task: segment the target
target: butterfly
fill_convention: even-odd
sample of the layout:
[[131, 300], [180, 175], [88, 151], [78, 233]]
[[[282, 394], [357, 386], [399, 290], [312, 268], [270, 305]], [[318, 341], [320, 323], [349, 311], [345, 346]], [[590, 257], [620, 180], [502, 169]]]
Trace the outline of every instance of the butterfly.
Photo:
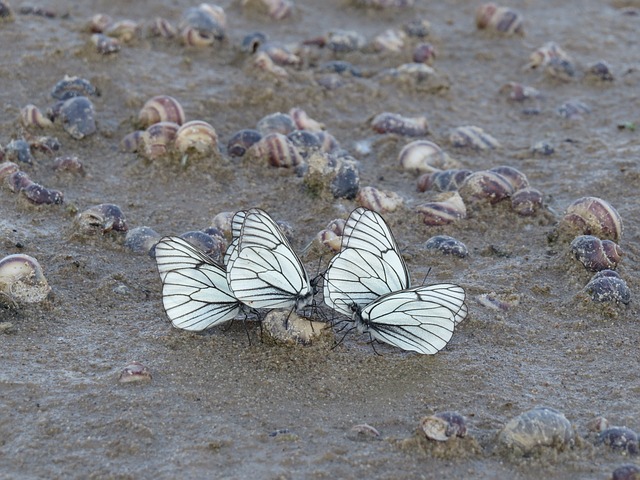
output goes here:
[[155, 257], [162, 284], [163, 304], [167, 315], [175, 327], [186, 330], [199, 331], [231, 320], [243, 310], [243, 305], [233, 294], [229, 287], [225, 269], [200, 250], [179, 237], [168, 236], [161, 239], [155, 247]]
[[363, 308], [354, 305], [353, 317], [359, 333], [368, 333], [375, 339], [408, 351], [413, 351], [423, 354], [435, 354], [447, 345], [453, 334], [455, 325], [467, 316], [467, 307], [465, 303], [465, 292], [462, 287], [452, 284], [435, 284], [396, 291], [383, 295]]
[[375, 339], [408, 350], [428, 354], [435, 353], [444, 347], [451, 338], [455, 326], [466, 317], [465, 291], [461, 287], [451, 284], [440, 284], [410, 288], [410, 275], [392, 234], [384, 219], [377, 213], [362, 207], [352, 212], [345, 225], [341, 251], [332, 259], [324, 276], [324, 302], [336, 311], [352, 318], [360, 332], [367, 332]]
[[314, 293], [309, 277], [303, 265], [279, 227], [266, 211], [256, 208], [236, 213], [232, 221], [232, 233], [234, 238], [225, 255], [227, 266], [227, 281], [234, 296], [243, 303], [253, 308], [264, 308], [268, 309], [285, 308], [299, 309], [311, 303]]
[[381, 296], [394, 291], [410, 288], [410, 276], [406, 265], [400, 253], [396, 242], [388, 226], [380, 214], [360, 206], [351, 213], [343, 230], [341, 251], [333, 257], [324, 275], [324, 299], [328, 306], [338, 312], [348, 316], [353, 314], [353, 305], [363, 308]]

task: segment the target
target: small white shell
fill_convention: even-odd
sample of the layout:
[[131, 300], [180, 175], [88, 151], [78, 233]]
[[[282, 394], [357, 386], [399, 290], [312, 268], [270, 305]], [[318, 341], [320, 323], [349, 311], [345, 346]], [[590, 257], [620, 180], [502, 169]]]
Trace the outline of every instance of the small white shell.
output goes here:
[[195, 152], [201, 155], [207, 155], [216, 151], [218, 142], [218, 136], [214, 127], [205, 121], [197, 120], [184, 123], [177, 131], [174, 142], [174, 146], [178, 152], [185, 154], [189, 152]]
[[423, 215], [423, 220], [426, 225], [433, 226], [449, 224], [465, 218], [467, 213], [466, 207], [462, 198], [458, 192], [443, 193], [444, 200], [440, 201], [429, 202], [416, 206], [415, 210]]
[[20, 114], [20, 119], [23, 126], [27, 127], [36, 126], [42, 128], [47, 128], [52, 126], [53, 122], [49, 119], [34, 105], [29, 104], [21, 109]]
[[500, 144], [495, 138], [485, 132], [482, 128], [475, 126], [462, 126], [456, 128], [451, 131], [449, 138], [450, 143], [455, 147], [463, 148], [470, 148], [476, 150], [489, 150], [499, 148]]
[[458, 162], [452, 159], [435, 143], [427, 140], [416, 140], [404, 146], [398, 156], [398, 162], [404, 170], [411, 171], [417, 174], [424, 173], [429, 173], [442, 170], [457, 168], [461, 165]]
[[508, 422], [499, 433], [498, 441], [508, 448], [514, 449], [526, 454], [538, 447], [551, 447], [561, 450], [573, 444], [574, 438], [574, 433], [572, 425], [563, 414], [551, 408], [538, 407], [521, 414]]

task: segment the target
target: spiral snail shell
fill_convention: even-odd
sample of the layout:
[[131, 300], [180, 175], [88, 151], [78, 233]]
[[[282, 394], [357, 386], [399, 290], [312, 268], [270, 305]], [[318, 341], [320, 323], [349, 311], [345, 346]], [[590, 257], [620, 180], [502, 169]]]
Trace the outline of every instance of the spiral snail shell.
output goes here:
[[175, 139], [180, 126], [175, 123], [166, 121], [154, 124], [148, 127], [141, 136], [141, 141], [143, 148], [141, 153], [150, 160], [154, 160], [169, 155], [173, 148]]
[[449, 141], [454, 147], [461, 148], [469, 148], [475, 150], [490, 150], [500, 148], [500, 143], [495, 138], [485, 132], [482, 128], [475, 126], [462, 126], [453, 129], [449, 136]]
[[626, 282], [613, 270], [601, 270], [594, 275], [584, 288], [584, 292], [588, 294], [594, 302], [600, 303], [605, 302], [610, 302], [621, 303], [626, 305], [630, 303], [631, 299], [631, 292]]
[[514, 189], [510, 181], [498, 173], [491, 171], [482, 171], [473, 173], [465, 178], [459, 188], [458, 192], [465, 202], [474, 203], [488, 203], [493, 205], [508, 198], [514, 193]]
[[320, 132], [326, 129], [324, 124], [317, 121], [313, 119], [308, 115], [306, 111], [297, 107], [293, 107], [295, 108], [291, 108], [288, 114], [293, 120], [298, 130], [303, 130], [311, 132]]
[[80, 232], [86, 234], [92, 234], [96, 233], [105, 234], [111, 231], [120, 232], [127, 232], [128, 228], [124, 214], [118, 205], [105, 203], [93, 206], [85, 210], [77, 215], [74, 222]]
[[632, 455], [637, 455], [640, 451], [638, 434], [634, 431], [626, 427], [614, 427], [616, 426], [605, 429], [599, 433], [595, 443], [597, 445], [605, 445], [610, 447], [611, 449], [625, 452]]
[[253, 158], [265, 160], [270, 166], [287, 168], [292, 167], [296, 167], [304, 163], [304, 160], [298, 151], [289, 139], [284, 135], [280, 133], [271, 133], [261, 138], [258, 142], [253, 144], [247, 152], [247, 155]]
[[5, 257], [0, 260], [0, 294], [2, 294], [12, 301], [20, 303], [37, 303], [43, 301], [48, 295], [51, 289], [44, 275], [42, 268], [36, 258], [25, 254], [13, 254]]
[[442, 441], [446, 441], [454, 437], [465, 437], [467, 433], [466, 419], [460, 413], [456, 412], [438, 412], [436, 414], [424, 417], [420, 420], [420, 429], [429, 440]]
[[211, 45], [217, 40], [223, 40], [225, 36], [226, 25], [227, 21], [224, 9], [216, 5], [203, 3], [196, 7], [188, 8], [183, 14], [181, 25], [180, 24], [182, 39], [186, 45], [199, 47]]
[[591, 235], [582, 235], [575, 238], [570, 245], [570, 250], [574, 257], [583, 264], [586, 269], [595, 272], [607, 269], [614, 270], [621, 260], [624, 251], [614, 242], [610, 240], [603, 240]]
[[498, 434], [498, 442], [507, 448], [515, 450], [523, 454], [527, 454], [540, 447], [548, 447], [560, 450], [574, 444], [574, 431], [571, 424], [564, 414], [552, 408], [544, 407], [536, 407], [517, 416], [510, 420]]
[[29, 104], [21, 109], [20, 114], [20, 119], [23, 126], [28, 127], [34, 126], [42, 128], [47, 128], [52, 126], [53, 122], [49, 119], [34, 105]]
[[434, 250], [446, 255], [453, 255], [464, 259], [468, 254], [468, 250], [465, 244], [458, 240], [450, 236], [444, 235], [437, 235], [430, 238], [425, 242], [424, 247], [429, 250]]
[[423, 215], [423, 220], [426, 225], [435, 226], [450, 224], [466, 217], [467, 212], [465, 204], [462, 198], [458, 192], [444, 193], [444, 200], [440, 201], [429, 202], [416, 206], [415, 210]]
[[229, 140], [227, 144], [227, 153], [232, 157], [242, 157], [248, 149], [262, 138], [262, 135], [259, 131], [251, 129], [242, 129], [234, 134]]
[[419, 177], [417, 191], [422, 192], [432, 190], [443, 192], [450, 191], [456, 191], [467, 177], [472, 174], [472, 170], [462, 169], [448, 169], [424, 174]]
[[601, 239], [608, 239], [616, 242], [620, 241], [623, 231], [623, 224], [620, 216], [613, 206], [604, 200], [597, 197], [582, 197], [571, 203], [567, 208], [554, 233], [555, 236], [574, 238], [578, 234], [593, 235]]
[[494, 167], [488, 170], [491, 172], [497, 173], [507, 180], [511, 185], [515, 191], [527, 188], [529, 187], [529, 182], [525, 174], [519, 170], [510, 166], [504, 165], [502, 166]]
[[95, 46], [97, 52], [102, 55], [107, 55], [119, 52], [121, 48], [121, 44], [119, 40], [115, 38], [113, 38], [101, 33], [93, 33], [90, 38], [91, 43]]
[[389, 133], [407, 136], [425, 136], [429, 131], [429, 126], [426, 116], [408, 117], [398, 114], [385, 112], [375, 116], [371, 122], [371, 127], [375, 132], [380, 134]]
[[459, 164], [448, 156], [436, 143], [426, 140], [416, 140], [404, 146], [401, 150], [398, 156], [398, 164], [405, 170], [413, 172], [417, 174], [445, 170], [459, 166]]
[[218, 136], [215, 129], [209, 123], [199, 120], [194, 120], [185, 123], [179, 127], [175, 134], [174, 145], [175, 149], [182, 154], [194, 153], [205, 156], [217, 151], [218, 140]]
[[506, 35], [521, 35], [524, 33], [523, 28], [523, 20], [522, 15], [508, 7], [502, 7], [492, 3], [487, 3], [479, 7], [476, 12], [476, 25], [478, 29], [484, 29]]
[[513, 211], [522, 216], [529, 216], [533, 215], [543, 207], [543, 194], [535, 188], [527, 187], [516, 191], [511, 196], [511, 205]]
[[20, 191], [30, 202], [37, 205], [44, 204], [50, 205], [55, 204], [62, 204], [64, 199], [63, 192], [56, 190], [47, 188], [37, 183], [33, 182], [20, 190]]
[[[12, 171], [13, 169], [9, 167], [5, 167], [7, 171], [13, 172], [5, 176], [5, 183], [12, 192], [17, 193], [23, 189], [34, 183], [30, 178], [27, 173], [19, 170]], [[10, 164], [13, 162], [5, 162]]]
[[136, 254], [151, 254], [155, 246], [161, 238], [161, 235], [151, 228], [146, 226], [141, 226], [128, 230], [125, 237], [124, 246]]
[[74, 96], [64, 101], [60, 107], [59, 114], [62, 121], [64, 130], [72, 137], [78, 140], [93, 134], [97, 131], [95, 120], [95, 111], [92, 103], [86, 96]]
[[152, 36], [162, 37], [168, 39], [176, 37], [178, 35], [178, 31], [176, 27], [168, 20], [164, 18], [160, 17], [156, 17], [152, 22], [149, 28], [149, 31]]
[[418, 63], [423, 63], [430, 66], [434, 63], [438, 53], [437, 49], [430, 43], [423, 42], [418, 44], [414, 48], [412, 58], [413, 62]]
[[83, 78], [76, 76], [71, 76], [65, 75], [65, 77], [54, 85], [51, 91], [51, 96], [57, 100], [63, 101], [73, 97], [80, 96], [88, 97], [93, 96], [99, 96], [100, 92], [91, 82]]
[[146, 128], [154, 124], [161, 122], [172, 122], [181, 125], [185, 122], [185, 116], [183, 108], [179, 102], [174, 97], [167, 95], [159, 95], [153, 97], [145, 102], [138, 115], [138, 123], [141, 128]]
[[356, 196], [356, 202], [360, 205], [376, 212], [381, 213], [385, 213], [392, 212], [399, 208], [403, 203], [403, 199], [396, 193], [391, 191], [386, 191], [380, 190], [372, 186], [361, 187]]
[[126, 152], [134, 153], [140, 151], [144, 147], [143, 140], [144, 130], [136, 130], [124, 136], [120, 142], [119, 147], [121, 151]]
[[255, 128], [263, 135], [266, 135], [272, 133], [279, 133], [285, 135], [287, 135], [297, 129], [296, 123], [292, 117], [288, 114], [278, 112], [268, 115], [259, 120]]
[[403, 30], [392, 28], [384, 31], [373, 39], [372, 44], [373, 49], [380, 52], [401, 52], [405, 45], [407, 35]]
[[16, 163], [9, 161], [5, 161], [0, 163], [0, 180], [6, 180], [11, 175], [19, 171], [19, 167]]

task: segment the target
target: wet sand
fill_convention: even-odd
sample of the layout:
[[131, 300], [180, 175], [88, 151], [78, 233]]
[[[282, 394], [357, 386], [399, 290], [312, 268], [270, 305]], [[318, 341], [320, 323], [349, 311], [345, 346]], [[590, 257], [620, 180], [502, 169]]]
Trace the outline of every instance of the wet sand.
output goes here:
[[[57, 126], [41, 134], [56, 136], [63, 145], [58, 155], [77, 155], [85, 164], [85, 177], [53, 172], [51, 156], [36, 152], [34, 165], [20, 165], [35, 181], [64, 192], [64, 205], [34, 206], [4, 187], [0, 191], [1, 253], [26, 253], [39, 259], [53, 292], [42, 304], [2, 308], [1, 360], [0, 475], [7, 478], [361, 478], [607, 478], [616, 467], [639, 460], [595, 445], [585, 426], [596, 415], [638, 431], [638, 278], [637, 131], [617, 126], [638, 120], [638, 17], [604, 2], [514, 2], [525, 18], [525, 36], [504, 38], [477, 31], [474, 24], [475, 3], [418, 4], [410, 9], [365, 10], [341, 1], [324, 2], [322, 10], [310, 1], [298, 1], [295, 16], [278, 22], [242, 9], [239, 2], [222, 2], [229, 20], [228, 40], [211, 48], [186, 48], [175, 41], [144, 37], [108, 57], [96, 53], [85, 30], [86, 19], [99, 12], [143, 22], [162, 15], [177, 24], [188, 2], [49, 2], [56, 19], [17, 14], [14, 22], [0, 23], [0, 60], [1, 144], [24, 133], [18, 121], [20, 108], [31, 102], [43, 109], [51, 105], [50, 89], [67, 74], [86, 78], [102, 91], [94, 100], [99, 133], [76, 141]], [[385, 215], [402, 250], [414, 282], [454, 282], [468, 290], [469, 315], [442, 353], [426, 357], [379, 345], [374, 353], [366, 336], [349, 335], [335, 349], [330, 339], [303, 348], [261, 343], [257, 323], [240, 321], [196, 335], [172, 328], [162, 308], [159, 279], [153, 259], [127, 251], [118, 233], [91, 238], [74, 235], [74, 214], [98, 203], [115, 203], [123, 209], [130, 227], [147, 225], [164, 235], [206, 228], [217, 213], [258, 206], [294, 227], [294, 247], [300, 252], [331, 219], [348, 216], [356, 202], [311, 196], [292, 171], [227, 158], [188, 162], [186, 168], [170, 161], [150, 162], [117, 149], [144, 101], [156, 94], [171, 94], [183, 104], [188, 119], [206, 120], [216, 128], [222, 145], [240, 128], [253, 128], [264, 115], [301, 106], [358, 159], [361, 184], [398, 192], [405, 200], [403, 208]], [[383, 111], [428, 116], [432, 139], [470, 171], [508, 164], [521, 170], [544, 195], [545, 210], [532, 217], [518, 217], [505, 203], [471, 210], [467, 219], [446, 227], [426, 227], [414, 207], [432, 197], [416, 191], [416, 176], [398, 169], [395, 157], [410, 138], [372, 133], [368, 121]], [[342, 55], [311, 48], [301, 68], [286, 67], [290, 77], [284, 80], [256, 70], [239, 46], [245, 34], [262, 30], [274, 40], [295, 44], [337, 28], [355, 30], [370, 39], [388, 28], [398, 28], [414, 17], [427, 18], [433, 26], [428, 39], [439, 51], [433, 68], [450, 79], [450, 88], [433, 92], [409, 82], [382, 82], [374, 73], [410, 61], [413, 40], [399, 53], [356, 52]], [[595, 304], [581, 291], [592, 275], [569, 256], [567, 243], [549, 243], [548, 237], [569, 202], [588, 195], [604, 198], [619, 211], [625, 226], [620, 244], [626, 254], [617, 270], [632, 290], [630, 305]], [[494, 452], [496, 432], [512, 417], [541, 404], [562, 411], [576, 428], [577, 445], [564, 451], [544, 450], [526, 458]], [[469, 437], [434, 447], [415, 434], [421, 417], [445, 409], [461, 412], [469, 422]], [[552, 39], [573, 56], [579, 74], [567, 83], [524, 68], [531, 52]], [[501, 142], [503, 148], [486, 153], [454, 148], [447, 141], [451, 127], [476, 124]], [[318, 85], [317, 65], [332, 59], [348, 60], [366, 72], [332, 91]], [[464, 242], [471, 252], [465, 260], [429, 253], [422, 244], [434, 234], [448, 234]], [[508, 102], [498, 91], [509, 80], [531, 85], [543, 92], [540, 102]], [[133, 359], [147, 365], [154, 375], [150, 383], [118, 384], [119, 371]], [[582, 78], [587, 65], [601, 59], [610, 63], [615, 81], [595, 84]], [[556, 108], [572, 98], [586, 103], [592, 111], [578, 120], [562, 119]], [[380, 440], [359, 442], [349, 439], [349, 429], [364, 422], [381, 431]], [[501, 312], [481, 305], [476, 297], [489, 292], [515, 304]], [[531, 154], [531, 145], [545, 140], [556, 149], [550, 157]], [[312, 275], [318, 270], [318, 254], [302, 258]], [[356, 141], [371, 140], [371, 152], [357, 153]], [[539, 114], [521, 113], [534, 106]]]

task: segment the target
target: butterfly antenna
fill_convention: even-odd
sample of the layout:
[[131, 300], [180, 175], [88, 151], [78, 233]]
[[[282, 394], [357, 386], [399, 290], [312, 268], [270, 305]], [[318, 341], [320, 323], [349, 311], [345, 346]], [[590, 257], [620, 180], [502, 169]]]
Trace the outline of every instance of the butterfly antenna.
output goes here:
[[377, 343], [378, 343], [376, 339], [374, 339], [369, 333], [370, 339], [367, 343], [371, 346], [373, 350], [376, 355], [382, 357], [383, 355], [376, 350], [375, 345]]
[[335, 342], [333, 346], [332, 345], [331, 350], [333, 350], [343, 343], [343, 342], [346, 337], [351, 331], [355, 329], [355, 327], [352, 327], [348, 329], [347, 330], [342, 336], [339, 341]]
[[427, 273], [426, 273], [422, 283], [423, 287], [424, 286], [428, 277], [429, 276], [432, 269], [432, 267], [429, 267]]

